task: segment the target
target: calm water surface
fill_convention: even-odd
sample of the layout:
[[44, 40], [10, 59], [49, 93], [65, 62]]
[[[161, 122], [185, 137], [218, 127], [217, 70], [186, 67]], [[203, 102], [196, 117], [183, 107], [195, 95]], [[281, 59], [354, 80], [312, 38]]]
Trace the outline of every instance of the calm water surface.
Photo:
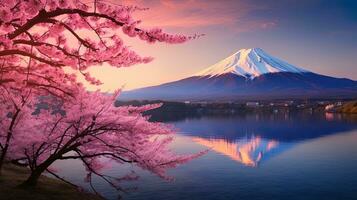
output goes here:
[[[182, 200], [247, 199], [251, 200], [262, 199], [357, 199], [357, 116], [346, 116], [330, 114], [312, 114], [296, 113], [294, 114], [274, 114], [268, 115], [254, 114], [242, 116], [189, 118], [171, 122], [180, 131], [172, 147], [177, 153], [193, 153], [209, 148], [210, 150], [206, 155], [168, 172], [171, 176], [175, 177], [175, 181], [169, 182], [129, 165], [125, 166], [115, 166], [105, 171], [113, 175], [124, 174], [135, 169], [141, 177], [138, 181], [123, 183], [123, 187], [136, 187], [137, 189], [124, 195], [124, 199], [135, 200], [158, 200], [163, 199]], [[77, 183], [86, 186], [83, 180], [84, 175], [83, 168], [79, 163], [66, 161], [57, 163], [57, 167], [62, 175]], [[117, 192], [98, 179], [95, 183], [100, 192], [109, 199], [117, 199]]]

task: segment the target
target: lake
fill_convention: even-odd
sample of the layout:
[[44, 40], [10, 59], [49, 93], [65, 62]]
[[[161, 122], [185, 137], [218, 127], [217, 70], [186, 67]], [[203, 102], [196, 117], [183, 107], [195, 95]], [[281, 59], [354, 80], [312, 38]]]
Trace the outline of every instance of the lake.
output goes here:
[[[187, 118], [166, 122], [174, 125], [179, 132], [172, 147], [177, 153], [195, 153], [206, 149], [210, 149], [207, 154], [175, 169], [170, 170], [168, 174], [176, 179], [172, 181], [165, 181], [147, 172], [139, 170], [131, 165], [121, 166], [115, 165], [105, 171], [109, 174], [114, 175], [123, 174], [135, 169], [140, 177], [137, 181], [123, 182], [123, 187], [133, 189], [123, 196], [126, 200], [158, 200], [162, 199], [183, 200], [203, 199], [207, 200], [230, 199], [250, 200], [267, 199], [357, 199], [357, 116], [326, 113], [298, 113], [253, 114], [226, 116], [202, 116], [198, 118]], [[74, 182], [87, 187], [83, 181], [84, 177], [83, 167], [78, 163], [71, 161], [64, 161], [56, 164], [60, 174]], [[118, 193], [100, 180], [96, 180], [95, 184], [99, 191], [108, 199], [117, 199]]]

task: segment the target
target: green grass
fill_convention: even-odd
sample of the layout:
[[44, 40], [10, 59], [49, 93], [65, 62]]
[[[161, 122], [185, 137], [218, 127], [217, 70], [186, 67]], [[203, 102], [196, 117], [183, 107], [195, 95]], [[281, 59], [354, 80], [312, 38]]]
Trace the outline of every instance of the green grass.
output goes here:
[[25, 168], [7, 164], [4, 167], [4, 168], [0, 177], [0, 199], [3, 200], [99, 200], [100, 198], [92, 194], [81, 192], [77, 190], [73, 187], [69, 185], [58, 180], [43, 176], [39, 180], [38, 185], [34, 188], [28, 189], [24, 189], [16, 187], [21, 183], [27, 178], [29, 174], [29, 170]]

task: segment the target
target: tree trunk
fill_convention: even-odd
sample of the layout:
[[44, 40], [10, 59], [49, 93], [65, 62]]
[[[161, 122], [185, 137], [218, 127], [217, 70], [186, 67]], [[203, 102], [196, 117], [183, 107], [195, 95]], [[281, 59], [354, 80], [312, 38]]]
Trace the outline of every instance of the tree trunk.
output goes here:
[[0, 177], [2, 174], [2, 168], [5, 161], [5, 157], [7, 149], [3, 149], [1, 152], [0, 157]]
[[0, 177], [2, 174], [2, 168], [4, 160], [3, 156], [4, 157], [1, 153], [0, 160]]
[[23, 182], [20, 186], [21, 187], [27, 188], [30, 187], [35, 187], [37, 184], [38, 180], [43, 172], [52, 164], [57, 160], [57, 156], [59, 155], [55, 155], [51, 156], [45, 161], [41, 164], [36, 167], [31, 173], [27, 180]]
[[45, 170], [40, 170], [38, 167], [36, 170], [32, 171], [30, 175], [27, 180], [23, 182], [20, 186], [20, 187], [24, 187], [26, 188], [31, 187], [35, 187], [37, 184], [39, 178], [44, 171]]
[[33, 187], [37, 185], [38, 180], [43, 172], [48, 169], [49, 166], [51, 165], [64, 154], [69, 152], [71, 149], [72, 148], [65, 149], [67, 148], [63, 148], [56, 153], [49, 156], [47, 160], [46, 160], [35, 168], [36, 169], [33, 169], [30, 175], [27, 180], [23, 182], [20, 186], [21, 187]]
[[0, 174], [1, 176], [2, 167], [5, 161], [5, 159], [10, 143], [10, 141], [12, 137], [13, 131], [12, 133], [15, 123], [15, 122], [21, 110], [20, 109], [16, 109], [16, 111], [14, 115], [11, 120], [10, 126], [9, 126], [7, 134], [5, 143], [1, 150], [0, 161]]

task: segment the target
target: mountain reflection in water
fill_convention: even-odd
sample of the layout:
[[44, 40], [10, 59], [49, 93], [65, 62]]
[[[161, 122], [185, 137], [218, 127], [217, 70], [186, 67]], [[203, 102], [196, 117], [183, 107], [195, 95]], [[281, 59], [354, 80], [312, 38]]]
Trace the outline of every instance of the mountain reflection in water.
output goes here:
[[221, 117], [223, 116], [208, 116], [196, 118], [190, 118], [173, 122], [171, 122], [183, 135], [195, 136], [203, 138], [219, 138], [226, 139], [231, 141], [256, 135], [267, 140], [274, 140], [282, 142], [293, 142], [316, 138], [323, 136], [355, 129], [357, 126], [357, 115], [345, 115], [329, 113], [280, 113], [276, 114], [254, 114], [231, 116]]
[[280, 142], [273, 140], [264, 140], [259, 137], [253, 137], [249, 139], [231, 141], [224, 139], [208, 139], [197, 137], [193, 137], [192, 140], [197, 143], [204, 146], [208, 147], [214, 151], [229, 157], [233, 160], [248, 166], [252, 167], [256, 167], [265, 155], [278, 146]]

